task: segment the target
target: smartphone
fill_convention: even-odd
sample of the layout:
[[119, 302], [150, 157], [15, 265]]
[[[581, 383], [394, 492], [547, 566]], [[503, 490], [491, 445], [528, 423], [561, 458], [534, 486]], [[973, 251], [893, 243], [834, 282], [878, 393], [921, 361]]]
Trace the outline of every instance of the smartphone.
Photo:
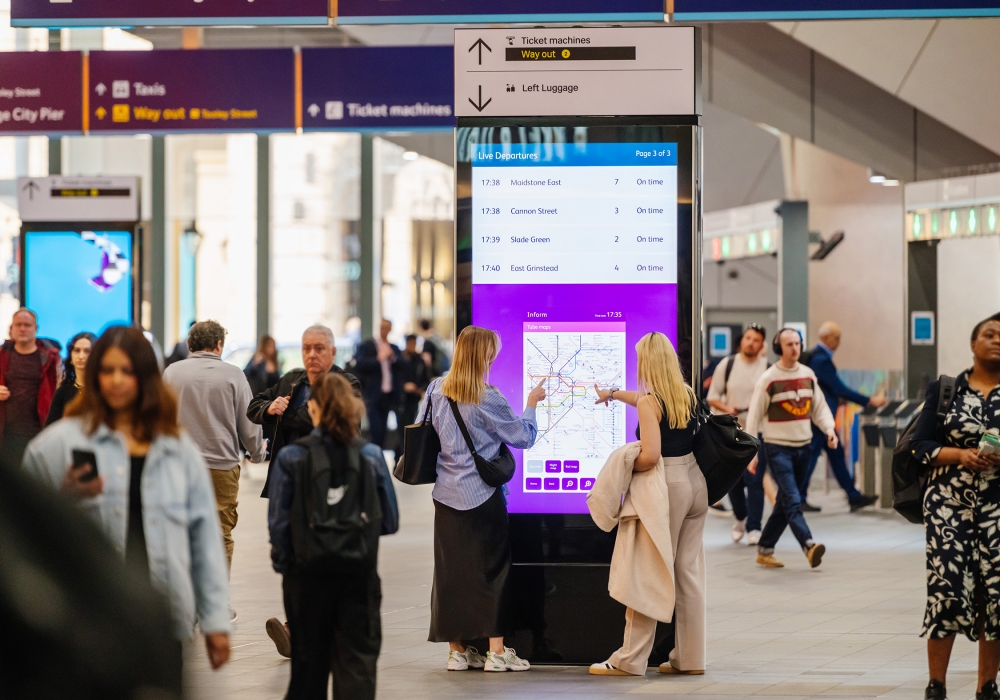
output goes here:
[[81, 481], [86, 482], [93, 480], [98, 476], [98, 472], [96, 456], [93, 451], [81, 450], [74, 449], [72, 452], [72, 464], [75, 469], [88, 463], [91, 467], [90, 473], [81, 478]]

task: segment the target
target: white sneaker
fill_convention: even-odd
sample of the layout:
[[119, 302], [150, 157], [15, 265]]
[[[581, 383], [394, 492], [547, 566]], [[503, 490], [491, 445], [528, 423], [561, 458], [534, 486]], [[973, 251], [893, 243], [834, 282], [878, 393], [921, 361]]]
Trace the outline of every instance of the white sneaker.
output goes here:
[[450, 671], [464, 671], [469, 669], [469, 661], [467, 652], [461, 652], [450, 650], [448, 655], [447, 670]]
[[731, 533], [734, 544], [739, 544], [746, 533], [746, 519], [742, 520], [734, 520]]
[[747, 542], [748, 546], [756, 546], [759, 542], [762, 534], [760, 530], [754, 530], [747, 533]]
[[486, 662], [486, 657], [478, 652], [476, 648], [469, 645], [466, 649], [466, 655], [468, 662], [468, 667], [474, 669], [483, 669]]
[[505, 646], [503, 654], [496, 654], [491, 651], [487, 652], [484, 671], [489, 672], [518, 671], [525, 671], [530, 669], [530, 663], [527, 661], [516, 656], [515, 650]]

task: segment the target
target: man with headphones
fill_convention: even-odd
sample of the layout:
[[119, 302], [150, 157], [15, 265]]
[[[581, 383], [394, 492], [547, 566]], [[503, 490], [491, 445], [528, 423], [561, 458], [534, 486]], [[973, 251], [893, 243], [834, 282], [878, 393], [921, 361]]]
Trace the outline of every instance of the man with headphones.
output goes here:
[[757, 563], [766, 568], [779, 568], [785, 565], [774, 557], [774, 549], [786, 526], [790, 526], [811, 567], [819, 567], [826, 547], [814, 541], [802, 511], [802, 493], [808, 473], [813, 422], [825, 436], [829, 446], [834, 449], [838, 444], [833, 417], [813, 371], [798, 362], [802, 349], [802, 337], [794, 328], [783, 328], [773, 338], [772, 347], [779, 361], [763, 373], [757, 383], [749, 407], [746, 429], [752, 435], [759, 433], [763, 435], [768, 464], [779, 490], [777, 503], [763, 530], [758, 546]]

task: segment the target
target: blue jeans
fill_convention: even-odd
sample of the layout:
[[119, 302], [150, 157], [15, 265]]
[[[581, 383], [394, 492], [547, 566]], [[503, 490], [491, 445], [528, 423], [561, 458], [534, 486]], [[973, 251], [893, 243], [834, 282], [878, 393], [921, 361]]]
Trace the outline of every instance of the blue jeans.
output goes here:
[[760, 549], [773, 549], [788, 525], [803, 549], [813, 539], [801, 509], [802, 498], [800, 494], [806, 478], [811, 450], [809, 444], [798, 447], [791, 447], [765, 442], [769, 468], [778, 487], [777, 502], [763, 530], [759, 545]]
[[758, 461], [756, 474], [745, 471], [741, 480], [737, 482], [728, 494], [731, 502], [735, 519], [740, 520], [746, 520], [746, 528], [748, 532], [761, 530], [764, 497], [763, 478], [767, 461], [765, 451], [762, 446], [758, 454]]
[[827, 446], [827, 436], [813, 424], [813, 437], [810, 447], [810, 460], [805, 482], [801, 490], [802, 500], [805, 501], [807, 497], [808, 485], [817, 464], [821, 453], [825, 450], [833, 473], [839, 485], [847, 494], [849, 503], [854, 504], [862, 499], [862, 495], [855, 486], [853, 474], [848, 470], [843, 444], [838, 444], [837, 449], [832, 449]]

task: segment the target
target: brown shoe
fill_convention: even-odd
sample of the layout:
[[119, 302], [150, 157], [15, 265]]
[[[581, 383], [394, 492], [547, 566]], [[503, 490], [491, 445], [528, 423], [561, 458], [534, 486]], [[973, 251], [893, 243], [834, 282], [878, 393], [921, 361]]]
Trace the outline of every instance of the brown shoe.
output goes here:
[[806, 551], [806, 556], [812, 568], [816, 568], [820, 565], [826, 550], [824, 545], [820, 543], [816, 543]]
[[265, 628], [267, 634], [274, 643], [277, 651], [280, 655], [286, 658], [291, 658], [291, 649], [289, 632], [286, 625], [281, 623], [278, 618], [271, 618], [266, 621]]
[[783, 568], [784, 564], [780, 561], [770, 554], [766, 554], [758, 553], [756, 559], [757, 564], [765, 568]]
[[678, 669], [668, 662], [660, 663], [659, 669], [659, 673], [681, 675], [704, 675], [704, 669], [698, 670], [682, 670]]

